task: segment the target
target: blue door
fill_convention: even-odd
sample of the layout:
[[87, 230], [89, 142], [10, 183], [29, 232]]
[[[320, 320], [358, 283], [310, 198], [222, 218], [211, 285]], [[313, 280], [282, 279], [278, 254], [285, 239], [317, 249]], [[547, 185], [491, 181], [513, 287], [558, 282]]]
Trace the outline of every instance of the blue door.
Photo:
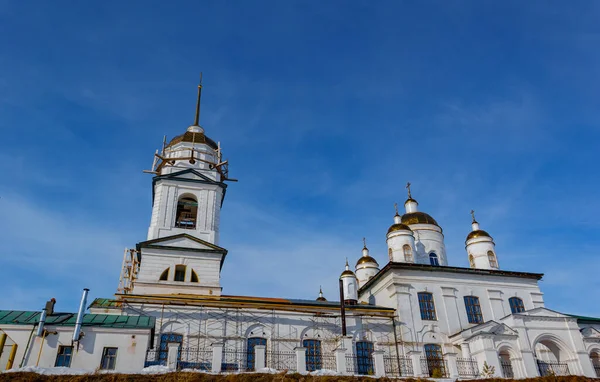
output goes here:
[[306, 363], [307, 371], [313, 371], [322, 369], [322, 361], [321, 344], [320, 340], [307, 339], [309, 340], [303, 340], [303, 345], [306, 349]]
[[247, 371], [251, 371], [255, 370], [255, 346], [258, 345], [262, 345], [266, 346], [267, 342], [266, 338], [261, 338], [255, 337], [253, 338], [249, 338], [247, 344]]
[[357, 373], [361, 375], [370, 375], [374, 374], [374, 366], [372, 354], [374, 350], [374, 346], [372, 342], [366, 341], [360, 341], [356, 343], [356, 351], [357, 369]]

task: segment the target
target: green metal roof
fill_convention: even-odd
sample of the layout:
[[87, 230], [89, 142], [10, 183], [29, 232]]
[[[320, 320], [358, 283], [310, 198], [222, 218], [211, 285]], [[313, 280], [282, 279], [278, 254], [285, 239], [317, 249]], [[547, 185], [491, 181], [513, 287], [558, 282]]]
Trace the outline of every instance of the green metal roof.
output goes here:
[[600, 318], [590, 317], [574, 315], [568, 315], [575, 318], [580, 322], [584, 323], [587, 322], [600, 323]]
[[[94, 327], [118, 328], [129, 329], [153, 329], [155, 326], [155, 318], [147, 316], [130, 316], [99, 314], [85, 314], [83, 318], [83, 327]], [[32, 325], [38, 323], [41, 312], [31, 311], [12, 311], [0, 310], [0, 325]], [[74, 326], [76, 322], [76, 314], [72, 313], [55, 313], [46, 317], [46, 325], [59, 326]]]

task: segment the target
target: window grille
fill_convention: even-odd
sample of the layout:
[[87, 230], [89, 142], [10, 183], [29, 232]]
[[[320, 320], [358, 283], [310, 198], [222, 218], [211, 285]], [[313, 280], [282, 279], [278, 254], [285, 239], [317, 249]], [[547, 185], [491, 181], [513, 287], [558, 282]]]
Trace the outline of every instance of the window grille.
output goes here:
[[100, 369], [105, 370], [114, 370], [116, 364], [117, 350], [119, 350], [115, 347], [105, 347], [103, 350], [102, 358], [101, 360]]
[[55, 363], [55, 367], [70, 367], [72, 355], [73, 353], [73, 347], [71, 346], [59, 346]]
[[479, 376], [479, 370], [478, 365], [476, 360], [471, 358], [457, 358], [456, 363], [457, 361], [457, 367], [459, 376], [464, 377], [475, 377]]
[[374, 375], [374, 363], [372, 354], [374, 350], [374, 346], [372, 342], [368, 341], [357, 341], [356, 344], [356, 373], [362, 375]]
[[398, 356], [384, 355], [384, 364], [385, 372], [386, 376], [396, 378], [404, 376], [411, 376], [414, 374], [412, 362], [411, 358], [403, 356]]
[[306, 349], [306, 363], [307, 371], [322, 370], [323, 362], [321, 348], [321, 340], [308, 339], [303, 341], [303, 345]]
[[474, 296], [465, 296], [464, 299], [468, 320], [469, 323], [476, 324], [482, 323], [483, 319], [480, 305], [478, 297]]
[[537, 360], [538, 368], [541, 376], [565, 376], [570, 374], [569, 369], [567, 363], [556, 362], [552, 362]]
[[421, 365], [422, 369], [428, 373], [429, 377], [438, 376], [438, 375], [443, 378], [448, 378], [448, 368], [445, 359], [443, 358], [441, 346], [436, 344], [427, 344], [424, 346], [426, 358], [421, 358]]
[[511, 297], [510, 299], [509, 297], [509, 302], [512, 313], [517, 313], [524, 312], [525, 310], [523, 300], [517, 297]]
[[255, 337], [253, 338], [248, 338], [247, 343], [247, 363], [246, 368], [249, 372], [255, 370], [255, 359], [256, 361], [255, 347], [258, 345], [262, 345], [267, 346], [267, 341], [265, 338]]
[[422, 320], [436, 320], [436, 315], [434, 302], [432, 293], [427, 292], [418, 292], [418, 298], [420, 309], [421, 316]]
[[514, 379], [514, 373], [511, 360], [509, 359], [501, 359], [500, 362], [501, 367], [504, 378], [513, 379]]

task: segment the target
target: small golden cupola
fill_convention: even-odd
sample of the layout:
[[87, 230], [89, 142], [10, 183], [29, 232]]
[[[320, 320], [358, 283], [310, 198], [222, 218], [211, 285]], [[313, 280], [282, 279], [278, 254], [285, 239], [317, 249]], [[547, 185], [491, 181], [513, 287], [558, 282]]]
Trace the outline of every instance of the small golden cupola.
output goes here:
[[415, 238], [413, 232], [409, 226], [402, 223], [400, 215], [398, 211], [398, 206], [396, 202], [394, 205], [395, 209], [394, 224], [387, 230], [386, 241], [388, 248], [388, 257], [390, 262], [402, 262], [415, 263]]
[[409, 226], [416, 224], [426, 224], [433, 225], [439, 227], [439, 225], [435, 219], [428, 214], [423, 212], [418, 211], [418, 204], [417, 200], [413, 199], [411, 193], [410, 187], [412, 183], [408, 182], [406, 187], [408, 191], [408, 197], [404, 204], [405, 208], [405, 214], [401, 218], [401, 223]]
[[356, 275], [358, 282], [359, 287], [362, 287], [368, 280], [374, 276], [379, 272], [379, 266], [377, 262], [374, 258], [370, 256], [369, 251], [366, 244], [366, 240], [367, 239], [363, 238], [363, 243], [362, 256], [358, 260], [356, 264]]
[[347, 258], [346, 260], [345, 269], [341, 274], [340, 278], [342, 285], [342, 289], [344, 298], [344, 302], [351, 305], [356, 304], [358, 299], [358, 283], [356, 275], [350, 269]]
[[481, 229], [479, 224], [476, 220], [474, 210], [471, 210], [472, 222], [472, 231], [468, 234], [465, 243], [465, 247], [467, 252], [470, 268], [487, 269], [499, 269], [498, 261], [496, 256], [494, 240], [489, 233]]
[[325, 302], [327, 301], [323, 294], [321, 286], [320, 285], [319, 294], [316, 300], [317, 301]]

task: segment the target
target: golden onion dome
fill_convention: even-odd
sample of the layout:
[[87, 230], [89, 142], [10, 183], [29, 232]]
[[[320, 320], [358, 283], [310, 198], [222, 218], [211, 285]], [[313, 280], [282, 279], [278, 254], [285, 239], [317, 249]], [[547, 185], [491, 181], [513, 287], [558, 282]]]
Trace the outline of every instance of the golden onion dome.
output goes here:
[[353, 273], [351, 270], [347, 269], [342, 272], [341, 277], [347, 276], [351, 276], [355, 277], [354, 271]]
[[378, 264], [376, 260], [373, 257], [369, 256], [363, 256], [357, 261], [356, 266], [366, 263], [373, 263], [378, 266]]
[[168, 143], [167, 147], [170, 147], [178, 143], [183, 142], [199, 143], [206, 144], [212, 148], [216, 150], [218, 147], [216, 143], [211, 139], [207, 137], [203, 132], [197, 132], [187, 131], [183, 134], [179, 135], [175, 137]]
[[318, 301], [327, 301], [325, 297], [321, 296], [320, 296], [315, 300]]
[[410, 202], [413, 202], [417, 204], [419, 203], [414, 199], [411, 197], [410, 197], [405, 201], [404, 205], [405, 203], [405, 205]]
[[404, 214], [401, 218], [401, 222], [406, 225], [419, 224], [429, 224], [434, 225], [439, 227], [438, 223], [431, 216], [426, 213], [422, 212], [413, 212]]
[[477, 230], [470, 232], [467, 237], [466, 240], [467, 241], [474, 238], [483, 237], [487, 237], [491, 238], [491, 236], [486, 231], [482, 230]]
[[393, 224], [393, 225], [389, 227], [387, 234], [388, 232], [388, 234], [392, 232], [403, 230], [411, 231], [411, 230], [406, 224], [398, 223], [397, 224]]

